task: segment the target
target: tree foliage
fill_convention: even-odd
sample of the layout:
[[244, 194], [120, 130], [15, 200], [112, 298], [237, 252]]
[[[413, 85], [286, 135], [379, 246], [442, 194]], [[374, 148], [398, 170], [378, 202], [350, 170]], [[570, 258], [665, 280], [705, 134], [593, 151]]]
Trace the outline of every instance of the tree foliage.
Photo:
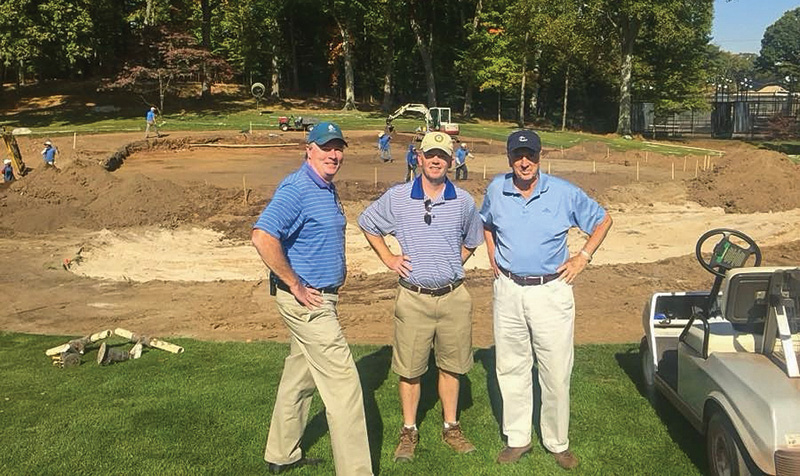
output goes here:
[[[109, 82], [163, 102], [175, 86], [187, 81], [201, 82], [206, 93], [211, 82], [231, 77], [244, 86], [257, 81], [272, 85], [272, 95], [328, 96], [343, 106], [391, 109], [399, 103], [420, 102], [509, 119], [508, 110], [520, 111], [517, 120], [569, 124], [574, 127], [625, 133], [628, 129], [630, 108], [633, 101], [653, 101], [661, 112], [697, 107], [710, 82], [721, 74], [755, 76], [752, 68], [709, 46], [712, 0], [443, 0], [435, 2], [416, 0], [47, 0], [5, 0], [0, 3], [0, 78], [21, 84], [44, 79], [114, 78]], [[794, 10], [767, 30], [758, 64], [798, 78], [797, 14]]]
[[761, 50], [757, 65], [763, 70], [769, 72], [792, 83], [800, 80], [800, 7], [787, 12], [773, 24], [766, 29], [761, 45]]

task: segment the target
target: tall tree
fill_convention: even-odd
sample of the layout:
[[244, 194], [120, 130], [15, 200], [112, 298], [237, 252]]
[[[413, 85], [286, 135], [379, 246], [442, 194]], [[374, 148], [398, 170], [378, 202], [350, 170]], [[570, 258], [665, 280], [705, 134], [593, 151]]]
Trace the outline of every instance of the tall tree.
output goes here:
[[766, 29], [761, 44], [760, 55], [757, 60], [757, 64], [762, 70], [770, 72], [781, 78], [789, 78], [789, 82], [800, 80], [800, 7], [787, 12], [780, 18]]
[[420, 22], [421, 12], [424, 8], [431, 9], [428, 4], [421, 6], [414, 0], [408, 0], [409, 6], [409, 20], [424, 69], [427, 89], [428, 107], [433, 107], [437, 105], [437, 94], [433, 60], [433, 29], [431, 25], [425, 30]]

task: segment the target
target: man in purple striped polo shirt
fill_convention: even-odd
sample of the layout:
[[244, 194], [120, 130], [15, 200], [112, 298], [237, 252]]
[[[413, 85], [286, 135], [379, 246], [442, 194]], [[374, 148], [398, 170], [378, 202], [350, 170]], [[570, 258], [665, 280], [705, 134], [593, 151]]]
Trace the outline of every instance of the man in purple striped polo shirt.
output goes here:
[[[452, 162], [453, 147], [451, 138], [442, 132], [430, 132], [423, 138], [418, 158], [423, 173], [413, 181], [394, 186], [365, 210], [359, 218], [359, 224], [370, 244], [385, 265], [400, 276], [395, 312], [392, 370], [400, 376], [399, 391], [404, 422], [394, 457], [395, 462], [412, 461], [419, 436], [416, 424], [416, 416], [421, 393], [420, 377], [427, 372], [430, 350], [434, 349], [438, 370], [438, 389], [442, 407], [444, 424], [442, 439], [458, 453], [468, 453], [476, 449], [465, 437], [457, 418], [457, 408], [460, 375], [467, 373], [473, 364], [471, 333], [472, 301], [463, 283], [464, 275], [463, 264], [483, 241], [483, 226], [473, 198], [448, 180], [446, 174]], [[395, 235], [402, 250], [397, 255], [390, 250], [384, 238], [388, 234]]]
[[316, 125], [307, 137], [306, 160], [302, 166], [283, 180], [254, 226], [252, 240], [263, 261], [270, 269], [271, 293], [276, 296], [277, 307], [291, 335], [290, 353], [285, 362], [273, 412], [264, 457], [271, 472], [276, 473], [303, 465], [316, 465], [319, 461], [303, 456], [300, 443], [308, 418], [312, 396], [316, 386], [326, 407], [337, 475], [371, 475], [372, 471], [361, 385], [355, 364], [340, 327], [337, 314], [338, 290], [345, 280], [345, 215], [332, 180], [342, 165], [344, 149], [347, 145], [337, 124], [324, 122]]

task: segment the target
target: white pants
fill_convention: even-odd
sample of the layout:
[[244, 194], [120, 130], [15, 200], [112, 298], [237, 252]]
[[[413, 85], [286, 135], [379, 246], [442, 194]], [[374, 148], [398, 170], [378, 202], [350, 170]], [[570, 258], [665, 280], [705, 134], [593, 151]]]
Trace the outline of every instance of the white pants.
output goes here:
[[533, 388], [532, 369], [535, 355], [538, 365], [538, 381], [541, 391], [541, 417], [540, 424], [543, 444], [550, 452], [559, 453], [569, 448], [568, 434], [570, 406], [570, 380], [573, 363], [574, 301], [572, 286], [560, 280], [537, 286], [520, 286], [502, 274], [494, 283], [494, 337], [496, 349], [496, 372], [503, 403], [503, 432], [508, 440], [508, 446], [519, 447], [527, 445], [531, 442], [534, 393]]

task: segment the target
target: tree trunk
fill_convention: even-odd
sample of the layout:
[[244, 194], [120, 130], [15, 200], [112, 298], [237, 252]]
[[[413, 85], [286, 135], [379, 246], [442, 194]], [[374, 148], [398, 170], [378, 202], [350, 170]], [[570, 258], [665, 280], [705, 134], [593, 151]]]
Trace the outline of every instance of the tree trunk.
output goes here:
[[344, 61], [345, 77], [345, 101], [344, 110], [355, 110], [354, 80], [353, 61], [353, 55], [352, 46], [350, 42], [350, 36], [347, 27], [337, 19], [336, 20], [342, 39]]
[[522, 72], [520, 90], [519, 110], [518, 119], [518, 124], [520, 128], [525, 128], [525, 93], [526, 81], [527, 45], [530, 33], [526, 32], [523, 46], [522, 57]]
[[426, 76], [428, 102], [427, 107], [433, 107], [437, 106], [436, 95], [435, 77], [434, 73], [431, 49], [432, 32], [427, 43], [426, 42], [421, 28], [414, 15], [413, 10], [414, 6], [412, 3], [411, 7], [412, 11], [410, 17], [410, 22], [417, 46], [419, 50]]
[[393, 71], [393, 57], [394, 53], [393, 48], [393, 43], [391, 40], [387, 48], [386, 59], [386, 67], [384, 77], [384, 79], [382, 109], [385, 113], [390, 111], [393, 103], [392, 87]]
[[153, 2], [156, 0], [146, 0], [146, 7], [145, 12], [144, 25], [154, 25], [154, 7]]
[[633, 50], [635, 39], [638, 34], [640, 23], [635, 19], [626, 21], [622, 24], [621, 35], [622, 39], [621, 50], [620, 93], [619, 113], [618, 118], [617, 134], [625, 136], [631, 134], [631, 82], [633, 58]]
[[520, 128], [525, 128], [525, 98], [526, 76], [526, 64], [523, 54], [522, 74], [521, 78], [520, 91], [520, 96], [518, 112], [518, 124]]
[[294, 19], [290, 17], [289, 24], [290, 45], [291, 49], [291, 73], [292, 89], [295, 93], [299, 92], [300, 88], [299, 83], [299, 77], [297, 60], [296, 43], [294, 28]]
[[[211, 51], [211, 41], [210, 37], [211, 25], [211, 15], [210, 0], [201, 0], [201, 12], [202, 16], [201, 29], [201, 44], [206, 50]], [[201, 75], [201, 99], [209, 99], [211, 94], [211, 87], [208, 75], [207, 63], [206, 65], [204, 62]]]
[[472, 115], [471, 112], [471, 107], [474, 85], [474, 79], [471, 77], [469, 77], [465, 93], [464, 107], [462, 112], [465, 118], [471, 118]]
[[[464, 98], [465, 96], [463, 114], [466, 118], [471, 118], [471, 106], [475, 81], [474, 78], [474, 72], [469, 72]], [[470, 33], [473, 33], [478, 29], [479, 19], [482, 9], [482, 0], [477, 0], [476, 9], [472, 24], [472, 29]]]
[[502, 109], [501, 98], [502, 94], [500, 90], [498, 90], [497, 115], [497, 122], [500, 123], [501, 121], [501, 113]]
[[569, 82], [570, 72], [569, 65], [568, 65], [565, 73], [564, 90], [562, 112], [562, 118], [561, 131], [566, 131], [566, 122], [568, 106], [568, 100]]
[[271, 87], [271, 91], [270, 96], [274, 99], [280, 99], [280, 73], [277, 52], [277, 46], [273, 44], [272, 64]]

